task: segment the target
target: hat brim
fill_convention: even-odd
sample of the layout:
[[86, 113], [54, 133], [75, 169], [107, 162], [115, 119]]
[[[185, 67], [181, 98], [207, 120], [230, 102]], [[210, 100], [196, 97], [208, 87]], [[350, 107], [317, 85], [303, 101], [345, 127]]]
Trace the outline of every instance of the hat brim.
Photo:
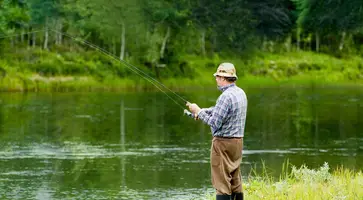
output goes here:
[[238, 79], [237, 75], [232, 75], [228, 73], [214, 73], [213, 76], [215, 77], [216, 76], [229, 77], [233, 77]]

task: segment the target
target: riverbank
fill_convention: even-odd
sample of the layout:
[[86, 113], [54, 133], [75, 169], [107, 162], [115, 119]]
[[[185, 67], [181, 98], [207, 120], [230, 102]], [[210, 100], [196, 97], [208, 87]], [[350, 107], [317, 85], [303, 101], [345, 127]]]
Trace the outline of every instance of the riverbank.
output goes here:
[[[298, 168], [292, 167], [292, 171], [281, 175], [279, 181], [275, 181], [263, 172], [263, 176], [258, 176], [255, 174], [249, 178], [247, 183], [244, 184], [244, 193], [245, 199], [254, 200], [270, 199], [279, 200], [290, 200], [301, 199], [316, 200], [339, 199], [352, 200], [363, 199], [363, 174], [362, 172], [356, 172], [342, 168], [331, 171], [327, 163], [317, 170], [309, 169], [305, 166]], [[206, 199], [210, 200], [215, 199], [215, 194], [209, 194]]]
[[[212, 75], [219, 63], [228, 61], [234, 63], [237, 69], [239, 77], [238, 83], [245, 86], [259, 87], [289, 85], [307, 85], [311, 84], [322, 85], [363, 85], [363, 59], [358, 56], [347, 56], [338, 58], [327, 55], [310, 52], [295, 52], [278, 54], [258, 53], [248, 58], [224, 58], [216, 55], [208, 58], [193, 56], [186, 56], [167, 65], [140, 63], [131, 58], [124, 63], [103, 55], [98, 52], [86, 52], [46, 51], [39, 49], [19, 50], [14, 53], [5, 53], [0, 60], [0, 91], [42, 91], [46, 92], [53, 91], [111, 91], [134, 90], [157, 90], [154, 84], [156, 80], [175, 91], [193, 87], [215, 87], [215, 81]], [[141, 77], [148, 75], [148, 80]], [[126, 63], [133, 63], [132, 66]]]

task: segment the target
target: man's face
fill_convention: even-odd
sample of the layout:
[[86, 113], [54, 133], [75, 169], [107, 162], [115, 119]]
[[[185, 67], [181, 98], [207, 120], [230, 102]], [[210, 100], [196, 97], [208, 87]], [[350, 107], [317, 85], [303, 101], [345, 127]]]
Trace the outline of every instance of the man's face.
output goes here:
[[216, 81], [218, 86], [224, 86], [224, 83], [225, 79], [223, 77], [219, 76], [215, 76]]

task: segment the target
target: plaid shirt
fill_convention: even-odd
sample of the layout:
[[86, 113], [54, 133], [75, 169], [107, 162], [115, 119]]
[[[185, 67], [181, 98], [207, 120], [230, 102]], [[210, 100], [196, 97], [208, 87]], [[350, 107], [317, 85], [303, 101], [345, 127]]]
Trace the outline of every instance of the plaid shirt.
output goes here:
[[247, 98], [245, 93], [242, 89], [237, 87], [234, 83], [223, 87], [219, 87], [222, 93], [219, 97], [214, 107], [207, 108], [203, 108], [198, 114], [198, 118], [210, 126], [213, 136], [224, 137], [243, 137], [244, 133], [246, 117], [247, 109]]

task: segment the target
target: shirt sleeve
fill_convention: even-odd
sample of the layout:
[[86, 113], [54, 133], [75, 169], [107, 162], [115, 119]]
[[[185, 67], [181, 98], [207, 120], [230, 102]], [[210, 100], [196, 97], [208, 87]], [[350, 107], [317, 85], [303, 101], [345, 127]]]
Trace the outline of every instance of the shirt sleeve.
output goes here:
[[213, 107], [205, 108], [202, 109], [206, 112], [206, 113], [211, 114], [214, 108], [214, 105]]
[[211, 114], [214, 108], [214, 106], [207, 108], [202, 108], [197, 114], [198, 117], [199, 115], [202, 110], [208, 114], [208, 115]]
[[216, 105], [213, 107], [206, 109], [201, 109], [201, 110], [198, 114], [198, 118], [211, 127], [213, 133], [220, 129], [227, 115], [230, 110], [230, 105], [229, 100], [225, 95], [221, 95], [218, 99]]

